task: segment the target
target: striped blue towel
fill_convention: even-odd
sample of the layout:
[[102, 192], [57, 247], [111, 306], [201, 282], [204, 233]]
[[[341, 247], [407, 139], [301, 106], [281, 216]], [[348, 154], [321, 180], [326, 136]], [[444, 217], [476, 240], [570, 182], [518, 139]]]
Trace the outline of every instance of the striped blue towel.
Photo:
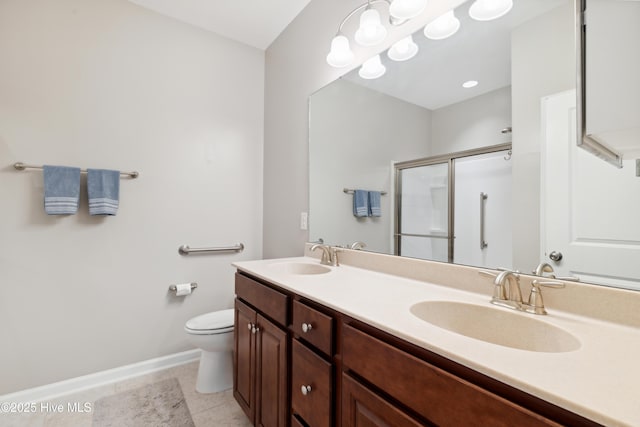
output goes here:
[[381, 191], [368, 191], [369, 207], [369, 216], [376, 217], [381, 217]]
[[369, 209], [368, 192], [365, 190], [354, 190], [353, 199], [353, 215], [357, 217], [367, 217], [369, 214]]
[[119, 205], [119, 193], [120, 171], [97, 169], [88, 169], [87, 174], [87, 181], [89, 204], [89, 211], [90, 215], [116, 215]]
[[75, 214], [78, 209], [80, 190], [80, 169], [71, 167], [43, 165], [44, 192], [44, 204], [45, 212], [49, 215], [66, 215]]

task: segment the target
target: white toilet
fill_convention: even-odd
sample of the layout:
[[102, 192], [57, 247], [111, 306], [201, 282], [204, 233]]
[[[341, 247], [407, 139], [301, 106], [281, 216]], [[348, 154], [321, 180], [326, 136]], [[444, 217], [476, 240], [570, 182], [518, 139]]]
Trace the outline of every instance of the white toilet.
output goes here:
[[225, 390], [231, 388], [233, 383], [233, 364], [232, 353], [233, 347], [234, 309], [226, 309], [205, 314], [195, 317], [187, 321], [184, 328], [187, 333], [190, 342], [202, 350], [196, 385], [196, 390], [201, 393], [211, 393]]

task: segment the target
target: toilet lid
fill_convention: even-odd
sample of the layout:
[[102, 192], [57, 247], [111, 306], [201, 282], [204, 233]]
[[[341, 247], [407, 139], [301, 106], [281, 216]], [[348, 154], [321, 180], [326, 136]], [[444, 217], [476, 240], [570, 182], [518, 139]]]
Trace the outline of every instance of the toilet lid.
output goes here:
[[213, 330], [232, 329], [234, 324], [234, 309], [227, 309], [204, 314], [193, 318], [187, 321], [185, 327], [192, 330]]

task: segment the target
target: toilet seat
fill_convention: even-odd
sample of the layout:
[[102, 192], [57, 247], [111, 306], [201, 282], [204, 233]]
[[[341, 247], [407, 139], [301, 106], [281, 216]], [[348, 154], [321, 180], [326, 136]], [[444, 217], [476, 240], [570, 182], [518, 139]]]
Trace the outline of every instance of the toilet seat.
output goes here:
[[226, 309], [197, 316], [187, 321], [185, 325], [185, 329], [189, 334], [204, 335], [222, 334], [232, 332], [234, 328], [234, 309]]

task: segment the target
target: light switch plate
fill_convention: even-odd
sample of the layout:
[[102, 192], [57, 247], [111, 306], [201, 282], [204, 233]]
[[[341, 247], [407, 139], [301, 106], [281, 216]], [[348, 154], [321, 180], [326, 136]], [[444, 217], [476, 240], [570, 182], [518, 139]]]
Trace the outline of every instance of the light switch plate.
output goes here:
[[308, 213], [306, 212], [301, 212], [300, 219], [300, 229], [303, 230], [307, 230], [308, 228]]

